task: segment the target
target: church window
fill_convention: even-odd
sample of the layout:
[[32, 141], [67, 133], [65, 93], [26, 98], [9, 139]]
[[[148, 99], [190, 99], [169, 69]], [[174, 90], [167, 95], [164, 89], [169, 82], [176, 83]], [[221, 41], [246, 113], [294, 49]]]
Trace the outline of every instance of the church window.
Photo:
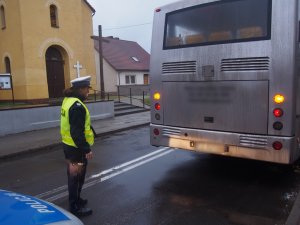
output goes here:
[[5, 60], [5, 67], [6, 73], [10, 73], [9, 74], [11, 73], [11, 69], [10, 60], [8, 57], [5, 57], [4, 62]]
[[54, 5], [50, 5], [50, 15], [51, 27], [59, 28], [57, 27], [59, 27], [58, 24], [58, 20], [57, 7]]
[[3, 4], [0, 8], [0, 18], [1, 22], [0, 20], [1, 24], [1, 28], [4, 29], [6, 28], [5, 14], [5, 10]]

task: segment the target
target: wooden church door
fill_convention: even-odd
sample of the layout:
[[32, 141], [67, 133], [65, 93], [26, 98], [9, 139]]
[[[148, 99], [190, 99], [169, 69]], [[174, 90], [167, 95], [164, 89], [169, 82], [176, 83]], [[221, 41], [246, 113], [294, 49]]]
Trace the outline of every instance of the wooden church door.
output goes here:
[[47, 78], [48, 86], [49, 98], [55, 98], [62, 97], [63, 95], [63, 90], [65, 89], [64, 70], [64, 63], [62, 55], [58, 49], [54, 47], [51, 47], [47, 49], [46, 54], [46, 62]]

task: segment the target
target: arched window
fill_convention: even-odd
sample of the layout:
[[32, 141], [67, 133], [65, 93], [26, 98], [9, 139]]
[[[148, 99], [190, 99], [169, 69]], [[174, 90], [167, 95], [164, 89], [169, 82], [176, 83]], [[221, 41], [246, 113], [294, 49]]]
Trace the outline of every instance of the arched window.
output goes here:
[[11, 70], [10, 59], [7, 57], [6, 56], [4, 60], [5, 62], [5, 67], [6, 73], [10, 73], [11, 75]]
[[1, 24], [1, 29], [5, 29], [6, 27], [5, 12], [5, 11], [3, 4], [0, 8], [0, 18], [1, 22], [0, 20]]
[[57, 27], [59, 27], [58, 24], [58, 18], [57, 7], [54, 5], [50, 5], [50, 15], [51, 27], [59, 28]]

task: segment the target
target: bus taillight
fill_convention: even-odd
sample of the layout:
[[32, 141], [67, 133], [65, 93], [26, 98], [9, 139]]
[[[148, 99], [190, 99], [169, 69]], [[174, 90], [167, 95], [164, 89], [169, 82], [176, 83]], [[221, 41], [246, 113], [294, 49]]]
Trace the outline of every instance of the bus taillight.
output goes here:
[[160, 93], [156, 92], [155, 94], [154, 92], [153, 99], [156, 100], [160, 100], [161, 96]]
[[155, 104], [155, 109], [158, 110], [162, 109], [161, 108], [161, 105], [158, 103]]
[[158, 129], [156, 127], [153, 131], [154, 135], [158, 136], [160, 133]]
[[276, 140], [273, 144], [273, 148], [276, 150], [281, 150], [283, 146], [281, 142], [277, 141]]
[[[161, 104], [158, 102], [156, 102], [154, 105], [155, 110], [157, 110], [157, 112], [155, 115], [155, 118], [158, 122], [161, 118], [161, 117], [159, 113], [158, 112], [159, 111], [161, 110]], [[161, 94], [159, 92], [155, 92], [153, 95], [153, 100], [156, 101], [162, 100], [161, 99]]]
[[160, 118], [160, 114], [156, 113], [155, 115], [155, 119], [158, 120], [160, 120], [161, 116]]
[[273, 115], [276, 117], [281, 117], [283, 114], [283, 110], [279, 108], [277, 108], [273, 110]]
[[273, 128], [276, 130], [282, 130], [283, 126], [283, 124], [281, 122], [277, 121], [273, 123]]
[[284, 102], [285, 101], [285, 97], [284, 96], [280, 94], [276, 94], [274, 97], [274, 102], [278, 104], [280, 104]]

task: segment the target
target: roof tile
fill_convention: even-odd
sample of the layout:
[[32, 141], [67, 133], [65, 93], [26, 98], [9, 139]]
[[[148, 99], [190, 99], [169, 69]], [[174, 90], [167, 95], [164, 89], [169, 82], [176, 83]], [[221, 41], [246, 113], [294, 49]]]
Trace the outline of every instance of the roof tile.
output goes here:
[[[138, 43], [132, 41], [120, 40], [119, 38], [107, 37], [103, 37], [104, 41], [102, 42], [103, 54], [104, 59], [117, 71], [149, 71], [150, 54], [143, 49]], [[94, 38], [95, 49], [99, 52], [99, 44], [97, 39], [98, 37]], [[131, 57], [135, 57], [139, 61], [136, 61]]]

